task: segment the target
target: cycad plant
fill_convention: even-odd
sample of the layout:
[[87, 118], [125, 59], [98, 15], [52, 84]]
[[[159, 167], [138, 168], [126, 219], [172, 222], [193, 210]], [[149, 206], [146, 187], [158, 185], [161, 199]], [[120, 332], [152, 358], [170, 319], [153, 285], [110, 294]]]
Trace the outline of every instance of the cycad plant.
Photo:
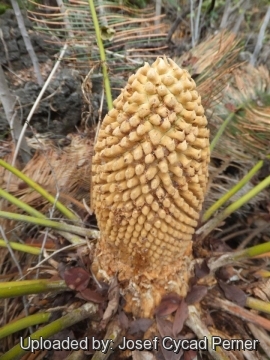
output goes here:
[[[268, 153], [264, 146], [268, 130], [267, 101], [254, 102], [254, 94], [268, 100], [269, 92], [265, 78], [269, 75], [264, 67], [258, 70], [236, 62], [240, 45], [230, 33], [223, 33], [209, 39], [175, 62], [160, 58], [152, 66], [146, 65], [133, 75], [101, 126], [93, 149], [94, 141], [79, 134], [71, 136], [69, 145], [60, 149], [47, 144], [41, 154], [36, 154], [22, 172], [9, 165], [8, 161], [0, 160], [2, 180], [1, 189], [2, 246], [1, 267], [3, 281], [0, 285], [5, 313], [0, 331], [0, 338], [5, 339], [0, 359], [43, 358], [49, 351], [37, 345], [36, 353], [25, 354], [30, 339], [88, 339], [87, 350], [81, 342], [79, 352], [69, 351], [65, 358], [74, 359], [91, 357], [95, 360], [124, 356], [136, 359], [174, 359], [199, 357], [201, 352], [191, 348], [174, 353], [161, 346], [161, 338], [169, 337], [175, 340], [193, 340], [206, 338], [209, 346], [202, 356], [217, 359], [242, 359], [245, 354], [241, 349], [233, 352], [223, 347], [213, 348], [213, 337], [227, 339], [260, 340], [259, 353], [251, 349], [248, 356], [252, 359], [267, 357], [269, 346], [269, 277], [268, 260], [270, 249], [267, 232], [268, 220], [266, 189], [270, 182], [267, 170]], [[159, 337], [160, 346], [152, 351], [123, 352], [120, 347], [124, 336], [135, 342]], [[202, 205], [206, 183], [207, 166], [210, 150], [212, 159], [209, 170], [210, 180], [200, 220], [198, 215]], [[108, 351], [95, 351], [93, 340], [112, 340]], [[205, 119], [197, 90], [201, 95], [212, 136], [209, 146]], [[100, 231], [91, 225], [93, 208], [97, 213]], [[253, 84], [253, 93], [245, 93], [240, 81]], [[189, 75], [178, 67], [187, 68], [196, 80], [197, 88]], [[260, 135], [252, 125], [252, 121], [260, 127]], [[143, 237], [149, 252], [143, 253]], [[91, 187], [92, 201], [86, 200]], [[252, 149], [244, 137], [248, 133]], [[6, 150], [5, 160], [10, 160], [11, 156]], [[91, 158], [93, 154], [93, 172], [91, 176]], [[260, 199], [248, 205], [256, 197]], [[25, 338], [20, 344], [19, 337]]]
[[[107, 95], [108, 108], [111, 108], [110, 81], [114, 87], [120, 88], [124, 85], [127, 72], [142, 65], [145, 57], [154, 57], [157, 51], [162, 51], [165, 47], [165, 26], [161, 21], [162, 15], [156, 16], [154, 8], [149, 5], [145, 8], [141, 9], [134, 5], [111, 1], [64, 1], [58, 0], [59, 8], [48, 8], [48, 14], [44, 14], [45, 7], [31, 1], [31, 10], [29, 10], [29, 17], [36, 22], [38, 31], [50, 32], [60, 43], [69, 45], [64, 59], [74, 63], [75, 68], [91, 69], [102, 66], [104, 85]], [[38, 12], [43, 10], [42, 14]]]

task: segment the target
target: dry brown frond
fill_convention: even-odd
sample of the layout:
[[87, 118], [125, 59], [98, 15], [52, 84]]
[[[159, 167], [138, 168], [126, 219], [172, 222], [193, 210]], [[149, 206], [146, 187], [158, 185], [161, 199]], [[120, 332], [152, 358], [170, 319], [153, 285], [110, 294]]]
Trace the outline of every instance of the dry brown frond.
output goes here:
[[[212, 161], [210, 167], [210, 173], [211, 185], [205, 203], [206, 209], [216, 201], [242, 178], [256, 163], [260, 159], [270, 152], [269, 144], [270, 132], [270, 110], [269, 106], [270, 92], [270, 79], [269, 72], [265, 67], [261, 66], [257, 69], [252, 66], [239, 61], [238, 57], [241, 50], [241, 42], [231, 32], [223, 32], [209, 38], [177, 60], [178, 64], [187, 67], [198, 83], [198, 89], [202, 95], [202, 102], [207, 110], [211, 137], [212, 139], [222, 124], [230, 114], [234, 113], [234, 116], [212, 154]], [[250, 203], [257, 204], [267, 197], [265, 190]], [[238, 197], [242, 195], [254, 186], [254, 182], [250, 182]], [[241, 214], [246, 213], [241, 208]]]
[[[151, 56], [156, 58], [157, 50], [163, 43], [163, 47], [167, 47], [165, 40], [167, 35], [165, 23], [161, 21], [164, 15], [157, 16], [152, 5], [147, 5], [145, 9], [140, 9], [130, 6], [120, 5], [113, 2], [104, 2], [100, 1], [96, 3], [96, 9], [104, 42], [105, 50], [107, 53], [107, 62], [110, 69], [111, 79], [123, 69], [129, 70], [133, 69], [134, 63], [132, 59], [133, 56], [137, 57], [138, 61], [142, 63], [141, 54], [137, 55], [137, 48], [140, 52], [142, 45], [145, 53], [151, 51]], [[44, 32], [54, 32], [58, 39], [58, 44], [63, 40], [68, 43], [70, 56], [67, 55], [67, 61], [73, 60], [78, 68], [86, 67], [87, 68], [91, 67], [99, 62], [98, 49], [96, 45], [96, 37], [91, 17], [89, 11], [89, 5], [87, 1], [82, 1], [74, 0], [64, 4], [66, 11], [61, 13], [58, 7], [47, 6], [39, 4], [29, 0], [35, 6], [35, 10], [28, 10], [29, 18], [35, 22]], [[151, 43], [151, 50], [147, 47]]]
[[[54, 195], [58, 194], [60, 201], [76, 210], [84, 209], [82, 202], [83, 198], [89, 204], [89, 196], [91, 165], [91, 158], [93, 150], [93, 140], [84, 134], [69, 134], [66, 139], [70, 143], [66, 146], [62, 146], [49, 139], [43, 139], [43, 145], [41, 139], [34, 138], [28, 141], [33, 148], [38, 147], [42, 149], [37, 151], [35, 155], [25, 167], [23, 173], [42, 186], [49, 192]], [[24, 202], [45, 213], [49, 210], [49, 205], [45, 199], [38, 193], [13, 176], [10, 183], [9, 192]], [[5, 171], [2, 186], [5, 189], [7, 185], [8, 173]], [[13, 205], [6, 205], [5, 211], [17, 211]]]

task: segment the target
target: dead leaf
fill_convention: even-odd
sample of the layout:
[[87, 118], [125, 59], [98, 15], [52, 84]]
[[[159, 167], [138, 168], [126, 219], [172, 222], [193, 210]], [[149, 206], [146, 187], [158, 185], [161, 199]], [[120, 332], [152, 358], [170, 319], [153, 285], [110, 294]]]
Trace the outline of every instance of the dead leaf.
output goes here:
[[[166, 349], [162, 346], [161, 345], [161, 350], [163, 355], [165, 359], [166, 360], [177, 360], [181, 359], [182, 353], [183, 355], [183, 351], [184, 350], [180, 349], [179, 353], [176, 353], [171, 350], [168, 350]], [[169, 341], [168, 339], [168, 343], [167, 341], [166, 346], [170, 346]]]
[[225, 266], [221, 268], [216, 272], [216, 276], [221, 280], [227, 282], [225, 281], [239, 279], [239, 275], [236, 270], [235, 270], [233, 266]]
[[183, 360], [193, 360], [197, 358], [197, 351], [192, 350], [189, 350], [185, 351], [183, 356]]
[[80, 291], [82, 291], [87, 288], [90, 278], [90, 274], [83, 269], [79, 267], [72, 267], [74, 268], [65, 269], [64, 272], [63, 276], [67, 286], [73, 290]]
[[158, 317], [162, 316], [166, 316], [173, 313], [177, 309], [179, 305], [181, 300], [180, 296], [174, 293], [164, 296], [162, 299], [159, 306], [155, 309], [155, 315], [159, 316]]
[[185, 300], [188, 305], [190, 305], [201, 301], [207, 293], [208, 289], [206, 286], [196, 285], [194, 285], [191, 289], [187, 295]]
[[240, 306], [244, 307], [246, 304], [246, 300], [247, 296], [244, 292], [243, 290], [242, 290], [238, 287], [234, 285], [230, 285], [225, 283], [221, 281], [219, 281], [219, 285], [223, 291], [227, 299], [235, 303]]
[[111, 283], [108, 292], [108, 296], [109, 302], [107, 307], [103, 315], [103, 317], [100, 325], [101, 325], [102, 328], [105, 327], [108, 322], [111, 318], [116, 312], [118, 308], [120, 296], [119, 285], [116, 277], [115, 276]]
[[134, 320], [131, 324], [129, 329], [129, 333], [133, 335], [134, 334], [141, 332], [145, 333], [148, 329], [153, 323], [154, 321], [150, 319], [142, 318], [140, 319]]
[[158, 316], [156, 317], [157, 327], [159, 332], [161, 336], [162, 337], [169, 336], [173, 338], [173, 324], [171, 321], [167, 320], [162, 317], [158, 317]]
[[129, 320], [127, 316], [124, 311], [120, 311], [119, 315], [118, 317], [121, 328], [126, 330], [127, 328], [128, 330], [129, 324]]
[[87, 301], [90, 301], [96, 303], [100, 303], [104, 302], [104, 298], [96, 291], [91, 290], [87, 288], [86, 288], [76, 295], [79, 298], [81, 298]]
[[198, 278], [196, 279], [200, 279], [206, 276], [210, 273], [210, 270], [207, 264], [207, 263], [205, 259], [201, 264], [196, 264], [195, 267], [195, 276]]
[[187, 319], [188, 315], [188, 307], [185, 301], [183, 300], [181, 300], [181, 302], [177, 309], [174, 320], [173, 325], [173, 333], [175, 339], [182, 330], [186, 319]]

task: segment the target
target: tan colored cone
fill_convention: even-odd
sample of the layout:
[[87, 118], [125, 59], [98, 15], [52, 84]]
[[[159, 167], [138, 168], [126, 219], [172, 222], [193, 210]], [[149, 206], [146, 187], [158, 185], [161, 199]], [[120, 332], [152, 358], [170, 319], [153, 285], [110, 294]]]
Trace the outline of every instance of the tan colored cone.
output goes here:
[[189, 272], [188, 268], [192, 255], [192, 236], [198, 220], [207, 185], [209, 156], [209, 133], [200, 97], [197, 92], [195, 83], [186, 70], [182, 70], [171, 59], [159, 58], [151, 66], [147, 63], [128, 79], [128, 83], [114, 103], [114, 107], [104, 119], [98, 135], [93, 161], [92, 196], [94, 209], [102, 236], [97, 246], [93, 269], [97, 277], [109, 280], [113, 275], [117, 274], [127, 301], [126, 310], [140, 316], [152, 317], [154, 308], [165, 293], [175, 292], [185, 297], [188, 286]]

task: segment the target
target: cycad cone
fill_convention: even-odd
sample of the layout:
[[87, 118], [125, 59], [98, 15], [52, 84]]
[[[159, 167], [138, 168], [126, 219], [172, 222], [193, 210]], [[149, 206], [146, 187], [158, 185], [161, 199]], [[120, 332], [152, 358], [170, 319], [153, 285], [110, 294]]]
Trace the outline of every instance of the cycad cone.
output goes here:
[[147, 63], [128, 79], [128, 83], [114, 103], [114, 107], [104, 119], [98, 135], [93, 160], [92, 196], [93, 206], [101, 233], [101, 238], [97, 245], [93, 269], [98, 279], [109, 280], [117, 274], [126, 303], [126, 310], [144, 318], [153, 316], [155, 306], [159, 303], [164, 294], [174, 292], [182, 296], [186, 296], [190, 274], [189, 267], [192, 256], [192, 236], [198, 220], [207, 185], [209, 154], [209, 133], [203, 107], [194, 81], [186, 70], [181, 70], [175, 62], [164, 57], [156, 60], [151, 66]]

